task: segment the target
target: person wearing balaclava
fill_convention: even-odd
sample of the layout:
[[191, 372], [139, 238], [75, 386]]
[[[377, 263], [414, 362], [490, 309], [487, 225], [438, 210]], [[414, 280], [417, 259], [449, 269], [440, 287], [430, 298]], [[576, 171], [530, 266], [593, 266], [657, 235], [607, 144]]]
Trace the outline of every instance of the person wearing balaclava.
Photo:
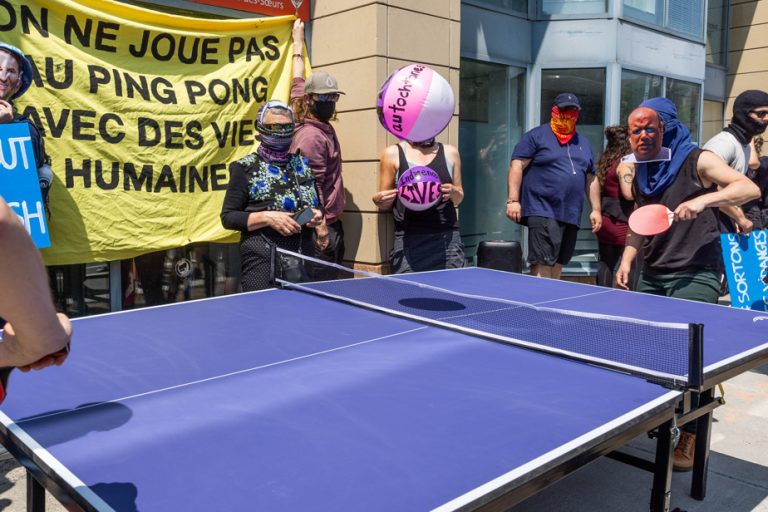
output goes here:
[[586, 190], [591, 206], [590, 219], [592, 232], [597, 232], [602, 224], [600, 184], [596, 178], [593, 152], [589, 141], [575, 129], [581, 108], [580, 103], [575, 94], [566, 92], [557, 95], [552, 105], [550, 121], [525, 133], [514, 148], [508, 174], [508, 195], [506, 205], [506, 215], [510, 220], [528, 227], [528, 261], [532, 275], [556, 279], [560, 278], [562, 267], [569, 262], [574, 252]]
[[[324, 219], [315, 231], [315, 258], [341, 265], [345, 251], [343, 226], [341, 218], [345, 205], [345, 196], [342, 172], [341, 148], [334, 128], [330, 122], [335, 119], [337, 101], [344, 92], [340, 90], [336, 79], [325, 71], [316, 71], [305, 80], [304, 51], [304, 23], [298, 18], [293, 25], [293, 78], [291, 92], [291, 104], [295, 111], [297, 124], [291, 151], [298, 152], [308, 160], [316, 179]], [[335, 279], [337, 271], [333, 267], [316, 265], [312, 270], [313, 278], [320, 280]]]
[[294, 119], [292, 109], [286, 104], [278, 100], [270, 100], [260, 108], [256, 124], [257, 138], [260, 144], [255, 152], [229, 165], [230, 177], [221, 212], [221, 221], [224, 228], [240, 231], [241, 280], [243, 291], [253, 291], [269, 287], [271, 282], [272, 248], [278, 248], [304, 254], [312, 254], [312, 239], [314, 230], [320, 223], [322, 218], [314, 176], [305, 158], [289, 151], [294, 131]]
[[[717, 154], [731, 167], [737, 171], [751, 178], [759, 165], [752, 143], [755, 137], [764, 133], [768, 124], [768, 93], [758, 90], [747, 90], [738, 95], [734, 101], [732, 112], [733, 114], [730, 124], [706, 142], [703, 148]], [[752, 230], [753, 224], [745, 215], [741, 209], [733, 206], [721, 208], [721, 211], [731, 218], [733, 222], [726, 218], [721, 219], [722, 230], [731, 232], [735, 230], [748, 233]], [[735, 221], [737, 228], [732, 225]]]

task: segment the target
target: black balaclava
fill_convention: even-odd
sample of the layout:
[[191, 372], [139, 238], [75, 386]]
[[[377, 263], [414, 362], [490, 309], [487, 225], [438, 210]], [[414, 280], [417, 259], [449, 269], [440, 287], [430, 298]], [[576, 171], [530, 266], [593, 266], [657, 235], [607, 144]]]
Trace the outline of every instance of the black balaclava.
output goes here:
[[768, 120], [761, 122], [754, 119], [748, 113], [758, 107], [768, 106], [768, 93], [758, 90], [747, 90], [738, 95], [734, 102], [733, 109], [733, 116], [730, 123], [724, 130], [735, 136], [740, 143], [745, 145], [749, 143], [754, 137], [763, 133], [768, 125]]

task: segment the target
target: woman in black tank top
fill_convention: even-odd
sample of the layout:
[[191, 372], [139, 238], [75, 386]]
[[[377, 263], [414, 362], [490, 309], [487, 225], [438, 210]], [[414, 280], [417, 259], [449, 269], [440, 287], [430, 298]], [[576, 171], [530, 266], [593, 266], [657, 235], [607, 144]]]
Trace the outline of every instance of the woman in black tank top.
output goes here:
[[[455, 147], [438, 143], [420, 146], [405, 141], [385, 149], [380, 161], [379, 191], [373, 196], [374, 203], [382, 210], [392, 210], [395, 227], [394, 246], [390, 254], [390, 266], [393, 273], [463, 267], [464, 261], [463, 245], [458, 230], [459, 226], [455, 207], [463, 200], [460, 157]], [[407, 169], [418, 165], [423, 165], [435, 171], [441, 180], [442, 197], [436, 205], [424, 211], [414, 211], [406, 208], [397, 196], [396, 182]]]

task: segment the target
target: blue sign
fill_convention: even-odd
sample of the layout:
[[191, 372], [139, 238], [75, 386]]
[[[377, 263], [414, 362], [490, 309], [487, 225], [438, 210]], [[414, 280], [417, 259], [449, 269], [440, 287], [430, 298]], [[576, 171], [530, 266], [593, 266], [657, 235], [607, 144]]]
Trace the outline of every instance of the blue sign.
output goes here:
[[23, 123], [14, 123], [0, 124], [0, 195], [17, 215], [23, 223], [38, 248], [45, 248], [50, 246], [50, 240], [45, 210], [41, 194], [36, 163], [28, 125]]
[[749, 235], [721, 234], [721, 243], [731, 302], [732, 307], [762, 311], [768, 311], [768, 230], [753, 232]]

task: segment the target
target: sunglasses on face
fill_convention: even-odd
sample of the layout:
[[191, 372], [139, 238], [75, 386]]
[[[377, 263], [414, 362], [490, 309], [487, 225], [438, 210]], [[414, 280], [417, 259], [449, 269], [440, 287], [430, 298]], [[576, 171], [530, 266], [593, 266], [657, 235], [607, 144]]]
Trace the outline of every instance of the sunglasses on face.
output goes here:
[[751, 113], [755, 115], [757, 118], [762, 119], [768, 117], [768, 110], [762, 110], [758, 111], [751, 111]]
[[317, 94], [313, 95], [313, 96], [316, 101], [323, 102], [336, 102], [339, 98], [339, 94], [337, 93], [334, 93], [330, 94]]
[[644, 132], [650, 135], [657, 133], [659, 131], [655, 128], [651, 127], [646, 127], [644, 128], [638, 128], [631, 131], [632, 136], [633, 135], [639, 135], [643, 132]]
[[271, 131], [292, 131], [294, 127], [293, 123], [265, 123], [264, 126], [267, 129]]

